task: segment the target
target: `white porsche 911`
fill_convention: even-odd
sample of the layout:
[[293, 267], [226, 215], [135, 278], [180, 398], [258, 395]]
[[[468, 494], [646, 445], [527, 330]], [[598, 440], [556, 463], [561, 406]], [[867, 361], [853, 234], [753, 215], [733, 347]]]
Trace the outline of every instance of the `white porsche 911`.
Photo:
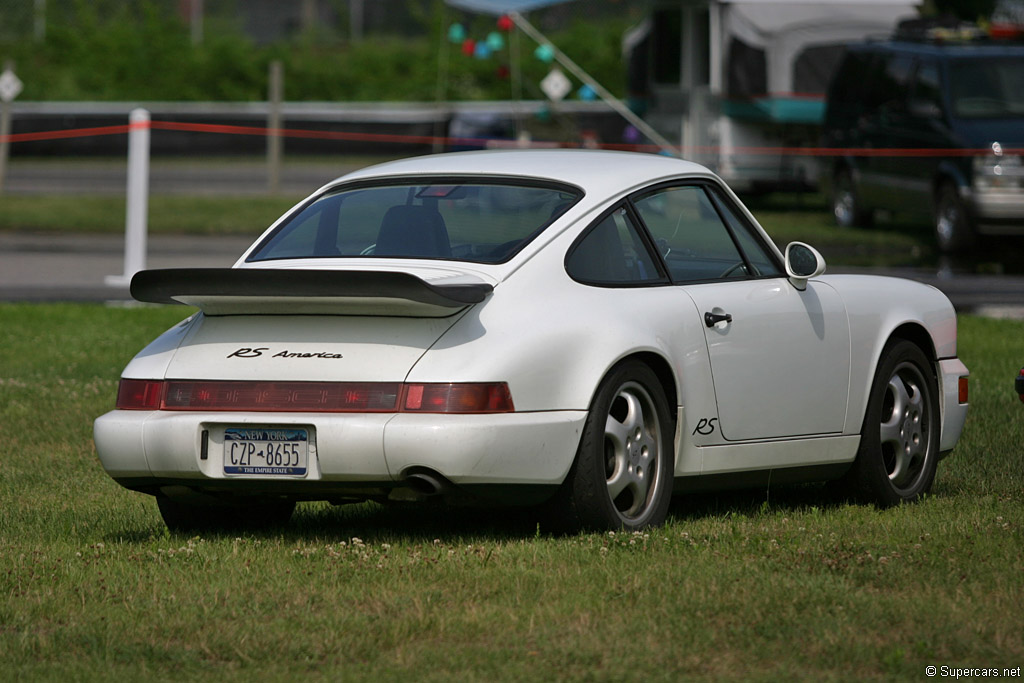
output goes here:
[[155, 496], [170, 528], [283, 524], [299, 501], [423, 500], [435, 496], [478, 503], [548, 503], [563, 522], [589, 529], [635, 529], [664, 522], [673, 491], [837, 479], [862, 497], [884, 506], [914, 500], [930, 489], [938, 462], [958, 441], [967, 413], [967, 369], [957, 356], [956, 316], [948, 298], [933, 288], [902, 279], [825, 274], [821, 254], [799, 242], [780, 252], [747, 210], [717, 177], [699, 165], [661, 156], [581, 150], [477, 152], [419, 157], [366, 168], [329, 183], [275, 222], [230, 269], [143, 270], [132, 279], [131, 294], [142, 301], [187, 304], [200, 310], [141, 351], [123, 371], [115, 410], [95, 420], [95, 443], [104, 468], [120, 485]]

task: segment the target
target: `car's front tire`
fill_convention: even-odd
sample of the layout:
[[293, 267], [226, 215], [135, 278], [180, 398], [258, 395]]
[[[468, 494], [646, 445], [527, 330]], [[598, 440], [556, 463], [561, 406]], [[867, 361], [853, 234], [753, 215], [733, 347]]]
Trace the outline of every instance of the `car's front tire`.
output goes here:
[[187, 502], [160, 495], [157, 498], [158, 509], [169, 531], [182, 533], [221, 531], [258, 531], [287, 524], [293, 513], [295, 506], [295, 501], [268, 500], [243, 504], [208, 504]]
[[862, 430], [860, 447], [853, 466], [848, 475], [849, 482], [859, 496], [882, 507], [915, 501], [930, 490], [935, 476], [938, 457], [940, 419], [938, 403], [937, 384], [928, 359], [918, 346], [906, 340], [895, 340], [886, 346], [876, 371], [870, 394]]
[[628, 361], [613, 369], [600, 386], [592, 402], [574, 464], [559, 495], [575, 526], [595, 530], [636, 530], [662, 524], [666, 518], [672, 493], [674, 455], [673, 426], [664, 391], [657, 377], [649, 367], [637, 361]]
[[845, 168], [838, 171], [835, 176], [832, 197], [832, 203], [834, 218], [837, 225], [842, 228], [861, 227], [869, 227], [873, 221], [873, 212], [863, 206], [855, 185], [851, 171]]
[[952, 182], [947, 181], [942, 184], [937, 193], [935, 203], [935, 228], [936, 242], [940, 253], [949, 253], [972, 247], [975, 243], [975, 238], [964, 203], [961, 198], [956, 185]]

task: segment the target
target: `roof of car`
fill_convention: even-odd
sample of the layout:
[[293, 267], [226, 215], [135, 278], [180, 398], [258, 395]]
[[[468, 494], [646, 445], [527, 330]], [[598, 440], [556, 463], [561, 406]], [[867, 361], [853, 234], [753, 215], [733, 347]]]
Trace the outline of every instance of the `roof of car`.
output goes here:
[[656, 154], [577, 149], [533, 149], [529, 150], [491, 150], [428, 155], [379, 164], [356, 171], [340, 178], [335, 183], [392, 176], [443, 175], [481, 175], [506, 176], [556, 181], [577, 186], [588, 192], [598, 192], [605, 189], [620, 190], [630, 186], [640, 185], [683, 175], [712, 175], [705, 167], [691, 162]]

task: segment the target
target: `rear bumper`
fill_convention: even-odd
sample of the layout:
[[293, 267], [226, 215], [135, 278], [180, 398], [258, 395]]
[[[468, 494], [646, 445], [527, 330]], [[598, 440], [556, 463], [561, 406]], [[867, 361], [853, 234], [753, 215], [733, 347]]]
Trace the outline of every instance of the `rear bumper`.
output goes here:
[[959, 384], [960, 378], [969, 376], [969, 370], [958, 358], [939, 360], [939, 376], [941, 399], [942, 420], [940, 440], [940, 452], [945, 453], [952, 450], [956, 444], [962, 432], [968, 412], [968, 403], [959, 403]]
[[975, 225], [978, 233], [990, 235], [1024, 235], [1024, 192], [1018, 191], [997, 192], [991, 191], [975, 192], [971, 198]]
[[[424, 468], [435, 471], [454, 484], [558, 485], [571, 467], [587, 412], [565, 411], [479, 415], [249, 413], [245, 414], [155, 411], [113, 411], [98, 418], [94, 425], [94, 439], [101, 464], [110, 476], [127, 487], [149, 491], [169, 482], [209, 491], [231, 490], [248, 493], [283, 492], [313, 499], [330, 497], [332, 491], [349, 491], [360, 486], [398, 486], [408, 471]], [[223, 429], [230, 426], [299, 427], [309, 431], [309, 466], [304, 477], [228, 475], [224, 473]]]

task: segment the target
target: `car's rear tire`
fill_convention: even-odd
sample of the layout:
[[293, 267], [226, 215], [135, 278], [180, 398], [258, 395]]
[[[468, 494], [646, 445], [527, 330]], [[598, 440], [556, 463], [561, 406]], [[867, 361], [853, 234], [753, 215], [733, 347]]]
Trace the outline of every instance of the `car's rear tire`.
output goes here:
[[938, 250], [942, 253], [949, 253], [973, 247], [976, 240], [964, 203], [955, 184], [948, 181], [941, 185], [936, 195], [935, 206], [935, 234]]
[[843, 168], [835, 174], [832, 196], [833, 213], [836, 224], [841, 228], [860, 227], [869, 227], [873, 221], [873, 212], [863, 206], [859, 196], [850, 170]]
[[918, 346], [906, 340], [893, 340], [884, 349], [871, 387], [856, 460], [847, 476], [848, 483], [858, 497], [882, 507], [915, 501], [930, 490], [934, 479], [939, 453], [939, 414], [937, 384], [928, 359]]
[[664, 391], [657, 377], [649, 367], [637, 361], [627, 361], [612, 370], [600, 386], [592, 402], [574, 464], [559, 494], [561, 512], [568, 514], [574, 527], [593, 530], [637, 530], [662, 524], [666, 518], [672, 493], [674, 460], [673, 425]]
[[157, 498], [158, 509], [169, 531], [184, 533], [218, 531], [258, 531], [287, 524], [293, 513], [296, 502], [283, 500], [264, 500], [242, 504], [228, 503], [216, 504], [195, 503], [169, 498], [160, 494]]

